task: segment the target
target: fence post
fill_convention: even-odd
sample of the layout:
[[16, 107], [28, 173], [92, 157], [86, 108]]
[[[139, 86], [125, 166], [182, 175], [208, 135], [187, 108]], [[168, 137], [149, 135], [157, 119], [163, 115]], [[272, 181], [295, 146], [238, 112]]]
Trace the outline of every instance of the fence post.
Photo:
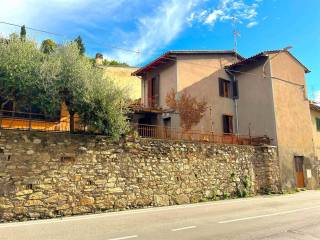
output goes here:
[[30, 132], [32, 127], [31, 124], [31, 112], [29, 112], [29, 130]]

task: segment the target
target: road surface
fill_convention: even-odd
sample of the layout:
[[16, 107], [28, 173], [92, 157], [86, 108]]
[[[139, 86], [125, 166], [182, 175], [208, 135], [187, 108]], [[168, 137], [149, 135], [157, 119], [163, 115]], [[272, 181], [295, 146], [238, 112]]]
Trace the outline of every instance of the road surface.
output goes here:
[[109, 213], [50, 220], [43, 220], [18, 223], [0, 224], [0, 240], [122, 240], [126, 239], [139, 240], [178, 240], [182, 239], [191, 240], [197, 239], [201, 240], [244, 239], [285, 240], [289, 239], [300, 240], [320, 240], [320, 191], [307, 191], [291, 195], [258, 197], [246, 199], [229, 200], [188, 205], [128, 211], [115, 213]]

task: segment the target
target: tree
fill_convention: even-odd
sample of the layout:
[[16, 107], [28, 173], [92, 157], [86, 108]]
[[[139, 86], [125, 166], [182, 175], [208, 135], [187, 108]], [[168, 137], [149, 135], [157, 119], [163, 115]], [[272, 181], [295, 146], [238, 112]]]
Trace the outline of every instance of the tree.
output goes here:
[[26, 29], [25, 25], [22, 25], [21, 28], [20, 33], [20, 37], [21, 41], [25, 41], [26, 39]]
[[85, 47], [83, 42], [81, 36], [79, 36], [73, 41], [77, 44], [80, 54], [83, 55], [84, 55], [85, 51]]
[[200, 101], [199, 101], [194, 97], [193, 97], [185, 91], [184, 91], [177, 96], [177, 94], [173, 89], [167, 94], [166, 98], [166, 102], [167, 106], [179, 114], [181, 127], [182, 127], [184, 131], [188, 131], [189, 130], [195, 125], [199, 123], [205, 112], [207, 108], [207, 103], [204, 99]]
[[70, 116], [70, 131], [74, 133], [75, 127], [74, 117], [77, 113], [80, 117], [80, 122], [86, 125], [88, 129], [95, 132], [104, 133], [116, 138], [118, 138], [128, 130], [128, 125], [126, 119], [127, 108], [126, 94], [123, 90], [116, 87], [108, 79], [104, 79], [102, 70], [93, 66], [89, 59], [81, 55], [76, 43], [72, 43], [56, 47], [55, 51], [50, 54], [45, 54], [38, 48], [36, 43], [27, 39], [22, 42], [17, 35], [12, 35], [8, 41], [0, 41], [0, 98], [1, 108], [11, 101], [22, 106], [30, 106], [34, 105], [47, 115], [54, 115], [60, 108], [62, 102], [66, 103]]
[[87, 90], [86, 87], [87, 86], [86, 82], [89, 78], [90, 72], [93, 67], [89, 60], [87, 58], [80, 55], [78, 47], [76, 43], [71, 43], [60, 47], [57, 50], [57, 54], [60, 60], [60, 70], [58, 83], [59, 95], [61, 102], [65, 102], [69, 112], [70, 116], [70, 131], [74, 132], [75, 128], [74, 123], [74, 117], [78, 109], [78, 106], [81, 105], [82, 100], [84, 97]]
[[78, 113], [84, 125], [88, 126], [92, 131], [106, 134], [113, 137], [114, 139], [118, 139], [129, 131], [129, 128], [127, 120], [128, 106], [128, 100], [126, 99], [127, 93], [122, 89], [118, 87], [111, 80], [102, 78], [103, 71], [97, 69], [98, 71], [93, 72], [91, 78], [87, 83], [88, 85], [86, 95]]
[[31, 41], [21, 41], [13, 35], [8, 42], [1, 42], [0, 45], [0, 94], [2, 99], [1, 110], [10, 100], [20, 105], [34, 101], [35, 80], [39, 78], [39, 72], [41, 61], [41, 53], [38, 51], [36, 43]]
[[47, 39], [43, 41], [41, 45], [41, 51], [46, 54], [49, 54], [54, 52], [57, 46], [55, 42], [51, 39]]

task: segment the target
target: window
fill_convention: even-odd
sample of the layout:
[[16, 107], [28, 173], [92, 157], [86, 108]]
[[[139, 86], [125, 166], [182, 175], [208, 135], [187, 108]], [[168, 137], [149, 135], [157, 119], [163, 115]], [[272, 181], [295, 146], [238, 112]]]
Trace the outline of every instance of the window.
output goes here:
[[233, 132], [233, 117], [229, 115], [223, 115], [223, 130], [224, 134], [232, 134]]
[[219, 79], [219, 93], [221, 97], [231, 97], [231, 82], [227, 80], [221, 79]]
[[159, 101], [159, 85], [160, 77], [161, 76], [157, 75], [156, 76], [148, 80], [148, 97], [149, 107], [158, 107]]
[[316, 125], [317, 131], [319, 131], [320, 133], [320, 118], [316, 118]]
[[238, 82], [236, 81], [231, 81], [219, 78], [219, 94], [221, 97], [232, 98], [238, 98]]

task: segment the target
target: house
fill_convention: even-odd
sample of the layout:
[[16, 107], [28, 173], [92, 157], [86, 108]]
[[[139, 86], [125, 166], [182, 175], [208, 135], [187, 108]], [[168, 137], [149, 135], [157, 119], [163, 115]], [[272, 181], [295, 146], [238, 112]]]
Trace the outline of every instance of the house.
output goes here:
[[202, 119], [192, 130], [196, 130], [218, 134], [226, 134], [260, 136], [266, 135], [272, 139], [272, 144], [278, 147], [283, 188], [302, 187], [313, 188], [319, 184], [314, 153], [313, 136], [309, 102], [306, 96], [306, 89], [305, 74], [310, 71], [296, 58], [287, 50], [266, 51], [246, 59], [232, 51], [169, 51], [147, 65], [132, 73], [142, 78], [142, 103], [145, 110], [138, 112], [137, 123], [144, 124], [163, 125], [176, 128], [180, 127], [178, 114], [171, 111], [166, 105], [165, 99], [170, 89], [174, 89], [178, 94], [184, 91], [197, 98], [205, 98], [208, 104], [208, 108]]
[[[310, 102], [310, 107], [312, 123], [313, 135], [314, 145], [315, 151], [315, 155], [318, 161], [319, 160], [320, 162], [320, 106], [314, 102]], [[320, 165], [319, 166], [320, 168]]]
[[[234, 107], [231, 89], [225, 89], [226, 97], [219, 97], [219, 83], [218, 79], [229, 79], [229, 75], [223, 68], [245, 58], [232, 51], [171, 51], [166, 53], [146, 66], [134, 72], [133, 75], [140, 76], [142, 80], [142, 104], [145, 109], [139, 112], [138, 123], [142, 124], [159, 125], [163, 125], [174, 128], [179, 128], [179, 116], [171, 112], [166, 103], [166, 96], [172, 89], [178, 93], [186, 91], [195, 97], [200, 98], [204, 97], [207, 102], [208, 110], [198, 125], [193, 128], [193, 130], [198, 130], [222, 133], [223, 125], [222, 117], [232, 116], [234, 111]], [[234, 132], [231, 125], [225, 130], [230, 133]]]
[[141, 98], [141, 82], [140, 78], [131, 75], [132, 72], [137, 70], [137, 68], [124, 66], [111, 66], [107, 67], [104, 67], [104, 76], [107, 77], [113, 81], [118, 87], [123, 88], [127, 91], [128, 95], [127, 96], [132, 100], [136, 100]]
[[95, 59], [95, 66], [104, 70], [104, 76], [112, 81], [113, 81], [116, 86], [126, 90], [128, 98], [132, 100], [136, 100], [141, 98], [141, 81], [139, 77], [135, 76], [134, 77], [131, 73], [137, 70], [137, 68], [131, 67], [123, 64], [113, 65], [103, 65], [104, 61], [103, 56], [101, 53], [97, 53]]

